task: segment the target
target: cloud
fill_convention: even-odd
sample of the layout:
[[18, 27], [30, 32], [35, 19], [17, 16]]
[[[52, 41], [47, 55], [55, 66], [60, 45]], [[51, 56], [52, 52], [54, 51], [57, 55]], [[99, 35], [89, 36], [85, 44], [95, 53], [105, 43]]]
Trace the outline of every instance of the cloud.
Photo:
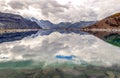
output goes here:
[[4, 1], [0, 0], [0, 8], [2, 12], [5, 8], [6, 6], [7, 8], [6, 1], [4, 0]]
[[7, 3], [11, 8], [16, 10], [28, 8], [28, 6], [23, 2], [21, 2], [17, 0], [18, 1], [11, 1]]
[[45, 1], [42, 0], [38, 3], [40, 4], [33, 4], [33, 7], [40, 9], [41, 9], [42, 14], [46, 16], [47, 17], [51, 14], [55, 14], [64, 12], [64, 9], [68, 9], [69, 7], [64, 5], [60, 5], [57, 1], [51, 0], [43, 0]]
[[86, 0], [82, 1], [78, 0], [72, 1], [74, 0], [68, 0], [64, 2], [63, 0], [62, 1], [58, 0], [34, 0], [36, 1], [30, 0], [23, 0], [25, 1], [19, 0], [0, 0], [0, 7], [2, 12], [9, 12], [19, 14], [24, 16], [25, 17], [35, 17], [39, 19], [43, 19], [52, 21], [52, 22], [56, 23], [64, 21], [64, 22], [68, 22], [75, 21], [73, 22], [81, 21], [100, 20], [112, 14], [120, 11], [119, 6], [120, 8], [119, 2], [120, 4], [120, 0], [115, 1], [113, 0], [95, 0]]
[[15, 45], [11, 50], [11, 52], [18, 53], [16, 54], [21, 54], [22, 52], [26, 52], [26, 48], [30, 49], [29, 48], [29, 46], [21, 45]]

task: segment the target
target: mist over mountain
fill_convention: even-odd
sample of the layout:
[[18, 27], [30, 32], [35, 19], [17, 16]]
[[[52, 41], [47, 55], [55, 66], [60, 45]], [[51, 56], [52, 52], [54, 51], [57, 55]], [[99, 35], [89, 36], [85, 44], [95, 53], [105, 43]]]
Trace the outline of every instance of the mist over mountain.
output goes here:
[[33, 17], [31, 18], [25, 18], [28, 20], [35, 22], [41, 27], [43, 28], [41, 29], [58, 29], [65, 28], [63, 29], [70, 28], [76, 28], [88, 26], [93, 24], [97, 21], [83, 21], [72, 23], [74, 22], [61, 22], [57, 24], [55, 24], [51, 22], [48, 20], [40, 20]]

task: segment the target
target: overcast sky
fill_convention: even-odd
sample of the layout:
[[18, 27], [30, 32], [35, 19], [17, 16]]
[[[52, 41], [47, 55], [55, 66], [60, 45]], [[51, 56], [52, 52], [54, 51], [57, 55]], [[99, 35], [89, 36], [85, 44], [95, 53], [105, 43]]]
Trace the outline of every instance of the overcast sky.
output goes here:
[[0, 0], [0, 8], [1, 12], [3, 12], [14, 13], [19, 14], [25, 17], [34, 17], [38, 19], [50, 20], [51, 22], [58, 23], [63, 21], [64, 22], [69, 22], [73, 21], [75, 22], [80, 21], [99, 20], [108, 16], [114, 13], [120, 12], [120, 0]]

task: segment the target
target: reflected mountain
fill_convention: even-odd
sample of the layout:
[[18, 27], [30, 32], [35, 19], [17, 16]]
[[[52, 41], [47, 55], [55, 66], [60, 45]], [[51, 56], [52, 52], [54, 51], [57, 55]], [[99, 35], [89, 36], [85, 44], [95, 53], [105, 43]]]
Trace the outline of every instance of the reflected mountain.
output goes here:
[[24, 38], [24, 37], [31, 36], [33, 34], [37, 33], [37, 31], [26, 31], [24, 32], [20, 32], [10, 33], [6, 33], [0, 34], [0, 43], [13, 41], [18, 40], [20, 40]]

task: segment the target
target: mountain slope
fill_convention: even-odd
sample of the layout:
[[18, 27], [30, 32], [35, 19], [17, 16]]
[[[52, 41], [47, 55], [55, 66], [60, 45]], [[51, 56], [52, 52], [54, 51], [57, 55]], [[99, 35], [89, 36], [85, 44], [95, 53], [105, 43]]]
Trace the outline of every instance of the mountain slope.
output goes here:
[[0, 11], [0, 29], [41, 29], [41, 27], [35, 22], [29, 21], [31, 20], [26, 20], [26, 19], [19, 15], [12, 14], [8, 13], [1, 13]]

